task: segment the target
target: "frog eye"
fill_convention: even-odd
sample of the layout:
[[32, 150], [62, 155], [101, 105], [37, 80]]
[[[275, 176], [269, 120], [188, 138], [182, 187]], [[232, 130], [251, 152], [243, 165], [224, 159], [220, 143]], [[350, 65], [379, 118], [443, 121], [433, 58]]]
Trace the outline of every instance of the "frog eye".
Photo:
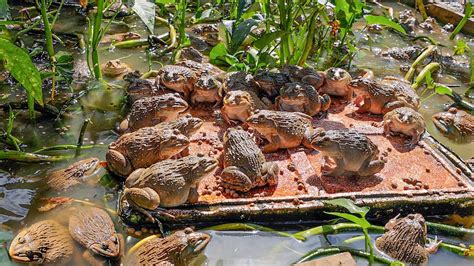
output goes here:
[[172, 135], [170, 138], [170, 140], [176, 140], [177, 138], [177, 136], [176, 135]]
[[190, 234], [193, 233], [193, 229], [189, 227], [188, 227], [184, 229], [184, 233], [186, 234]]
[[117, 237], [115, 235], [112, 240], [114, 244], [119, 244], [119, 241]]
[[260, 114], [258, 117], [258, 119], [264, 119], [265, 115], [264, 117], [264, 114]]
[[187, 114], [186, 113], [185, 118], [192, 118], [192, 115], [191, 114]]
[[203, 157], [206, 156], [202, 153], [199, 153], [198, 152], [197, 157]]
[[181, 133], [180, 132], [178, 129], [174, 129], [173, 132], [173, 134], [177, 135]]
[[457, 109], [453, 107], [452, 107], [448, 109], [448, 112], [452, 114], [456, 114], [457, 113]]
[[24, 244], [25, 243], [25, 239], [23, 237], [19, 237], [18, 239], [18, 243], [20, 244]]

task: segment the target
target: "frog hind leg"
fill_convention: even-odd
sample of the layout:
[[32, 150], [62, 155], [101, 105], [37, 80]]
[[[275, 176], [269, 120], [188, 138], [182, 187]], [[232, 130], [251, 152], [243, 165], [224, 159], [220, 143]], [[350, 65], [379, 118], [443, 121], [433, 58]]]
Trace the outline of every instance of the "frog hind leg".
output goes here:
[[274, 135], [273, 135], [269, 141], [269, 143], [264, 146], [262, 150], [264, 154], [265, 153], [271, 153], [275, 152], [280, 148], [281, 144], [280, 138], [278, 136]]
[[266, 183], [271, 186], [277, 185], [278, 181], [279, 167], [277, 163], [273, 162], [267, 162], [263, 164], [262, 169], [262, 178], [265, 182]]
[[361, 167], [360, 168], [357, 174], [364, 177], [367, 176], [371, 176], [381, 171], [386, 163], [381, 160], [372, 160], [372, 158], [368, 158], [370, 159], [365, 160]]
[[254, 185], [248, 176], [239, 169], [238, 167], [234, 166], [230, 166], [226, 168], [222, 171], [221, 177], [221, 181], [223, 184], [223, 186], [232, 189], [240, 191], [245, 192], [249, 190], [254, 187]]
[[159, 207], [160, 202], [160, 198], [157, 192], [150, 188], [146, 187], [144, 188], [125, 188], [124, 192], [122, 197], [127, 200], [130, 206], [137, 211], [141, 213], [153, 221], [157, 220], [151, 215], [149, 211], [153, 211]]
[[132, 171], [133, 173], [133, 168], [132, 164], [128, 158], [119, 152], [114, 150], [109, 149], [106, 154], [106, 161], [108, 162], [108, 166], [112, 172], [125, 177], [129, 175]]

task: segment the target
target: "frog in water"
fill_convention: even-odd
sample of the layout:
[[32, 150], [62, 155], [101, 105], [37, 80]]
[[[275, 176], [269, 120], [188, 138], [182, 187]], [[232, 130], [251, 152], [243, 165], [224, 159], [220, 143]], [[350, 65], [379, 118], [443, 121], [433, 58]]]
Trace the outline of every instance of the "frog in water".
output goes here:
[[127, 255], [125, 262], [125, 265], [174, 265], [180, 266], [189, 265], [189, 260], [200, 254], [205, 248], [211, 239], [211, 236], [205, 233], [197, 232], [193, 231], [190, 227], [186, 229], [174, 232], [174, 233], [164, 238], [159, 238], [158, 236], [154, 235], [142, 240], [133, 247]]
[[89, 158], [77, 162], [73, 164], [66, 168], [54, 171], [47, 176], [47, 185], [52, 189], [56, 191], [62, 191], [66, 190], [70, 187], [77, 185], [88, 179], [90, 177], [97, 173], [100, 166], [100, 160], [97, 158]]
[[125, 73], [129, 71], [130, 67], [126, 64], [122, 62], [118, 59], [114, 60], [111, 60], [105, 63], [102, 67], [102, 71], [105, 76], [112, 77], [116, 77]]
[[457, 140], [461, 142], [470, 142], [474, 140], [474, 116], [462, 110], [459, 110], [453, 107], [445, 112], [441, 112], [437, 113], [432, 116], [432, 120], [437, 129], [443, 134], [448, 137]]
[[45, 220], [35, 223], [19, 232], [12, 241], [9, 248], [9, 256], [16, 262], [33, 264], [56, 265], [67, 265], [71, 260], [74, 253], [74, 243], [66, 228], [55, 221], [51, 220]]
[[430, 253], [435, 253], [440, 243], [435, 241], [431, 246], [425, 247], [427, 240], [427, 229], [424, 217], [420, 214], [409, 214], [408, 216], [400, 218], [396, 217], [390, 220], [385, 226], [385, 232], [381, 237], [377, 238], [375, 243], [377, 248], [394, 259], [407, 263], [418, 264], [422, 264], [427, 262]]

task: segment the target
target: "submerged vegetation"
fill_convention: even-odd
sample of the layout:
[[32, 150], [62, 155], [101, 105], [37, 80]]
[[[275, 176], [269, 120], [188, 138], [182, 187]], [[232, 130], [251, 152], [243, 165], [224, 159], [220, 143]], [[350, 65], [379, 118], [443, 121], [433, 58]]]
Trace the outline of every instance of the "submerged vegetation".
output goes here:
[[[275, 249], [261, 260], [277, 261], [282, 252], [288, 252], [281, 264], [300, 263], [328, 255], [349, 252], [352, 256], [366, 259], [368, 264], [403, 265], [412, 263], [409, 259], [427, 259], [438, 247], [452, 254], [446, 261], [467, 260], [474, 256], [472, 216], [464, 217], [465, 228], [432, 222], [438, 216], [459, 211], [440, 208], [455, 206], [463, 214], [472, 206], [472, 150], [474, 143], [474, 40], [461, 32], [473, 18], [472, 2], [468, 0], [459, 23], [442, 25], [430, 17], [433, 13], [426, 1], [416, 1], [415, 10], [398, 3], [357, 0], [197, 0], [46, 0], [0, 1], [0, 226], [0, 240], [7, 243], [0, 253], [0, 263], [19, 262], [64, 264], [77, 262], [71, 243], [111, 264], [138, 262], [184, 264], [204, 251], [212, 237], [223, 237], [214, 231], [254, 231], [275, 237]], [[24, 232], [55, 245], [27, 251], [22, 250]], [[182, 225], [195, 226], [172, 233], [170, 229]], [[311, 229], [305, 222], [294, 226], [293, 220], [318, 223]], [[261, 216], [266, 218], [263, 224], [249, 223]], [[214, 245], [214, 253], [227, 254]], [[91, 234], [77, 234], [82, 230], [92, 230]], [[232, 253], [232, 259], [248, 255]], [[277, 220], [286, 226], [277, 230]], [[195, 261], [202, 264], [206, 259], [201, 256]]]

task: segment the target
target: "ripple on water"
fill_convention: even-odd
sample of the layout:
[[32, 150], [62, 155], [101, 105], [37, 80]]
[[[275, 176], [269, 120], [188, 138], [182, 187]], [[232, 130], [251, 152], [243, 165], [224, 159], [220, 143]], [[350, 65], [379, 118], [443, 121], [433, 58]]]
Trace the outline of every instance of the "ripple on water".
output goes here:
[[35, 195], [35, 191], [31, 189], [19, 188], [22, 185], [20, 184], [26, 182], [21, 178], [12, 177], [9, 173], [1, 171], [0, 174], [0, 224], [2, 224], [11, 221], [20, 221], [24, 219], [27, 215], [33, 199]]

